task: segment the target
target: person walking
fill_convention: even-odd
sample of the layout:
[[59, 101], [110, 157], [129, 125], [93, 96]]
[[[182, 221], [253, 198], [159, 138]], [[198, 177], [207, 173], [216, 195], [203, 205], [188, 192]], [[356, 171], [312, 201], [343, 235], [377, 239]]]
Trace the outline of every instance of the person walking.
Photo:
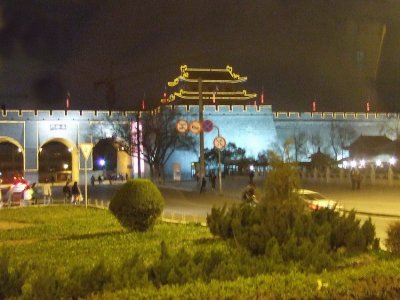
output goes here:
[[95, 184], [95, 178], [93, 174], [91, 177], [91, 185], [94, 186]]
[[76, 205], [78, 204], [79, 206], [81, 199], [81, 191], [76, 181], [75, 181], [72, 187], [71, 191], [72, 195], [71, 199], [71, 203]]
[[51, 185], [48, 179], [46, 177], [44, 185], [43, 186], [44, 205], [47, 205], [51, 203], [52, 199], [52, 194]]
[[200, 192], [201, 193], [206, 191], [206, 182], [207, 182], [205, 177], [203, 176], [202, 178]]
[[216, 178], [217, 178], [214, 172], [210, 175], [212, 176], [210, 178], [212, 189], [213, 190], [215, 190], [216, 186]]
[[68, 200], [68, 203], [70, 199], [72, 194], [71, 189], [69, 186], [69, 183], [68, 180], [63, 188], [64, 202], [64, 204], [66, 204]]

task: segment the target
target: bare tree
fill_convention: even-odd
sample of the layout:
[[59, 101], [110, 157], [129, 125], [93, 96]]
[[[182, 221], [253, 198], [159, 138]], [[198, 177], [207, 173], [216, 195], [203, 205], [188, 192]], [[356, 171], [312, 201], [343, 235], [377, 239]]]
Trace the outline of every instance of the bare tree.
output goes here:
[[301, 131], [299, 132], [295, 131], [292, 136], [291, 139], [292, 137], [293, 144], [294, 156], [295, 162], [298, 162], [299, 156], [302, 155], [306, 154], [306, 147], [305, 147], [307, 143], [307, 133], [303, 132], [305, 131]]
[[343, 124], [332, 121], [331, 123], [330, 132], [330, 143], [335, 156], [335, 160], [337, 161], [340, 152], [343, 159], [343, 152], [345, 149], [347, 147], [354, 141], [357, 136], [357, 133], [353, 127], [347, 124]]
[[[197, 142], [194, 135], [187, 133], [178, 133], [176, 129], [176, 121], [183, 117], [180, 111], [169, 107], [162, 106], [157, 110], [143, 115], [141, 119], [142, 128], [141, 133], [141, 143], [143, 147], [143, 156], [150, 168], [150, 174], [152, 178], [156, 175], [164, 179], [164, 166], [175, 150], [187, 150], [195, 152]], [[134, 137], [134, 141], [139, 140]]]
[[319, 131], [311, 134], [310, 138], [310, 142], [312, 151], [312, 155], [313, 154], [317, 153], [322, 147], [323, 145], [323, 140]]
[[[178, 133], [176, 129], [176, 121], [182, 117], [181, 111], [168, 107], [162, 106], [157, 110], [142, 114], [138, 119], [134, 119], [122, 122], [115, 118], [108, 116], [101, 123], [97, 123], [93, 127], [92, 134], [98, 138], [111, 137], [128, 151], [132, 157], [136, 149], [142, 147], [143, 151], [139, 154], [149, 166], [150, 170], [150, 174], [151, 178], [158, 177], [164, 178], [164, 166], [175, 150], [193, 150], [194, 152], [197, 143], [194, 136], [187, 133]], [[141, 127], [137, 128], [139, 123]]]
[[381, 133], [386, 135], [391, 138], [397, 140], [399, 140], [400, 136], [400, 116], [396, 115], [390, 115], [387, 120], [383, 125], [380, 131], [381, 131]]

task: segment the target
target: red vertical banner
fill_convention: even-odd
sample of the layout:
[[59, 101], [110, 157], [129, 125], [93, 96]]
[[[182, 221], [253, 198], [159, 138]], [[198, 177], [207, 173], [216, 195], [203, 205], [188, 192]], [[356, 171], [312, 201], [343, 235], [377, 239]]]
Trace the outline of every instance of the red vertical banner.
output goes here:
[[70, 94], [71, 93], [67, 92], [66, 103], [66, 109], [69, 109], [70, 107]]
[[264, 91], [262, 91], [261, 96], [261, 104], [264, 104]]
[[370, 112], [370, 102], [368, 102], [370, 101], [366, 102], [366, 111], [369, 112]]
[[312, 103], [312, 112], [316, 112], [317, 108], [317, 105], [315, 99]]

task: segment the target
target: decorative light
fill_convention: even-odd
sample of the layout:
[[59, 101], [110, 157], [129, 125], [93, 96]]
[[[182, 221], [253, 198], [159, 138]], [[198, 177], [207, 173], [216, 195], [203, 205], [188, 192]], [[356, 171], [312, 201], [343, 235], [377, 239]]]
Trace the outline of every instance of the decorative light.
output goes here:
[[64, 170], [68, 169], [69, 165], [66, 163], [64, 163], [63, 166]]
[[357, 166], [357, 162], [354, 160], [353, 159], [350, 163], [351, 167], [354, 168]]
[[397, 161], [398, 160], [394, 157], [391, 157], [389, 160], [390, 165], [395, 165]]
[[68, 150], [70, 152], [72, 152], [73, 148], [74, 147], [69, 147]]
[[22, 151], [22, 149], [20, 148], [18, 148], [18, 152], [21, 153]]
[[345, 168], [345, 170], [348, 166], [348, 162], [347, 161], [343, 161], [343, 168]]
[[98, 162], [101, 167], [104, 167], [105, 164], [105, 160], [104, 159], [100, 159], [99, 162]]
[[363, 158], [360, 162], [360, 167], [365, 168], [366, 162]]
[[382, 166], [382, 162], [379, 158], [377, 161], [376, 159], [376, 165], [377, 167], [381, 167]]

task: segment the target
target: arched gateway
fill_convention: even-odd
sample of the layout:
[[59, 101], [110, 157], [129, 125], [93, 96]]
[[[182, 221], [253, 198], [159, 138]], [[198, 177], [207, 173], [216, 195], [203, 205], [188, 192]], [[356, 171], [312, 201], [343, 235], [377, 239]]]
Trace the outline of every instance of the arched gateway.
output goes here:
[[[31, 182], [40, 182], [46, 179], [58, 181], [64, 181], [68, 179], [78, 182], [83, 176], [85, 162], [84, 157], [80, 150], [80, 143], [91, 143], [95, 146], [101, 137], [94, 135], [94, 128], [101, 126], [107, 127], [105, 120], [112, 120], [124, 122], [134, 121], [138, 113], [131, 112], [87, 111], [40, 111], [6, 110], [0, 114], [0, 144], [6, 144], [14, 146], [21, 156], [21, 168], [2, 172], [4, 177], [18, 175], [22, 175]], [[133, 172], [130, 157], [126, 152], [116, 149], [114, 160], [116, 164], [113, 170], [99, 170], [102, 176], [107, 171], [125, 175]], [[94, 163], [92, 153], [88, 159], [87, 166], [89, 171], [93, 171]], [[8, 166], [3, 168], [14, 169]], [[3, 156], [8, 154], [3, 152]]]

